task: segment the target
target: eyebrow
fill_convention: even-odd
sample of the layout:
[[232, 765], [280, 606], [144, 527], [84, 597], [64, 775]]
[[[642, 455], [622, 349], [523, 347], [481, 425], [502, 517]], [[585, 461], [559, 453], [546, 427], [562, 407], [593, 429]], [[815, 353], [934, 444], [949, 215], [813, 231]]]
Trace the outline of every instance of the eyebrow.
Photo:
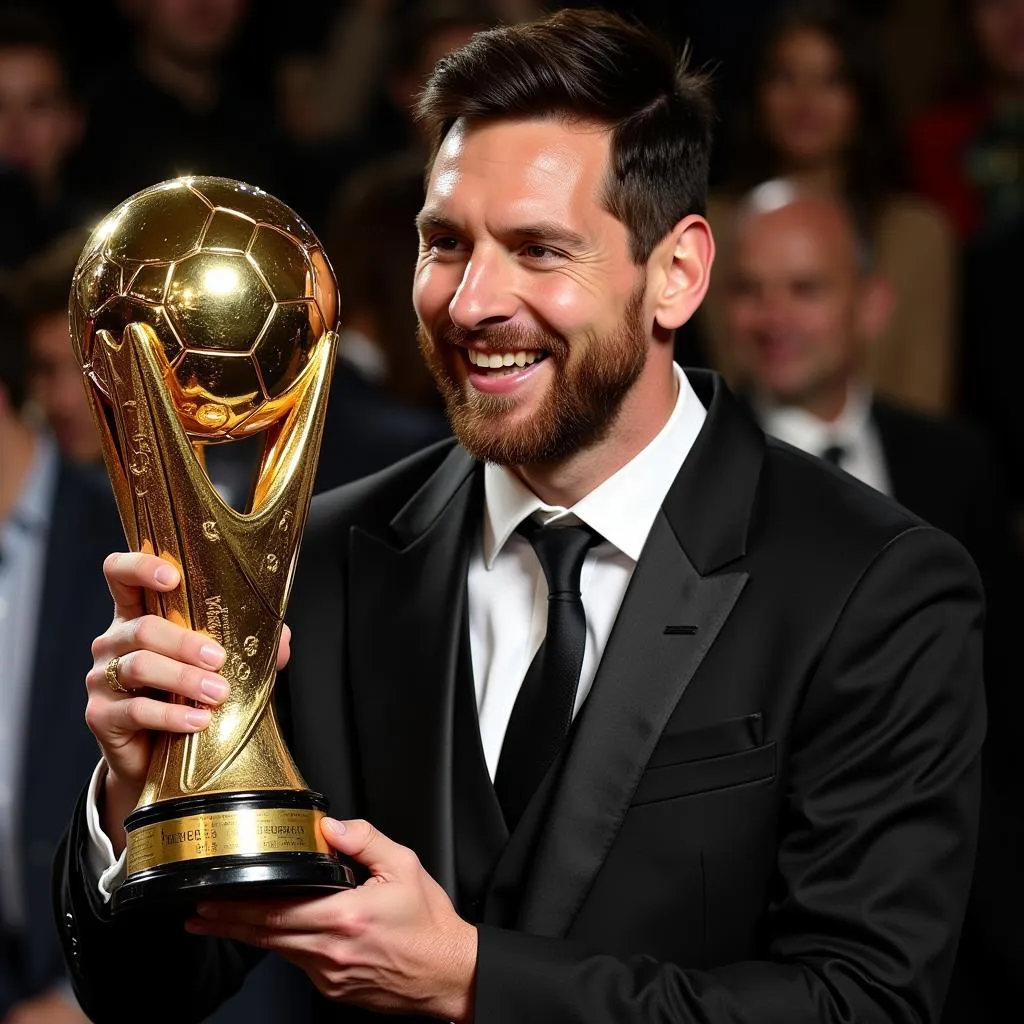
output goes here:
[[[587, 242], [583, 236], [554, 221], [542, 221], [510, 228], [501, 233], [519, 238], [548, 243], [558, 247], [579, 251], [586, 248]], [[447, 231], [457, 234], [461, 231], [454, 222], [440, 214], [424, 209], [416, 218], [416, 225], [421, 237], [434, 230]]]

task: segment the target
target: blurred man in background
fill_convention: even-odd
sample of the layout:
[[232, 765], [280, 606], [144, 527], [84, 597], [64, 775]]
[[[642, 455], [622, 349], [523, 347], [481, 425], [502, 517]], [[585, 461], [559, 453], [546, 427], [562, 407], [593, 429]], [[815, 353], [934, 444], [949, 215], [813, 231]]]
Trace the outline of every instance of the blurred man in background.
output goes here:
[[907, 411], [874, 398], [866, 379], [866, 366], [871, 347], [883, 332], [894, 300], [888, 283], [873, 270], [870, 249], [858, 233], [853, 217], [839, 198], [804, 191], [782, 180], [765, 184], [750, 194], [739, 215], [734, 239], [736, 259], [728, 290], [728, 319], [731, 341], [750, 370], [749, 396], [757, 418], [766, 432], [832, 462], [966, 544], [983, 570], [994, 567], [993, 538], [1003, 529], [994, 497], [992, 465], [982, 440], [965, 427]]
[[30, 361], [29, 384], [30, 396], [39, 409], [54, 437], [63, 457], [71, 461], [94, 466], [104, 483], [107, 478], [101, 463], [102, 451], [82, 383], [82, 371], [70, 342], [68, 319], [68, 296], [73, 272], [86, 238], [86, 232], [72, 232], [27, 264], [17, 276], [14, 290], [18, 298]]
[[72, 98], [69, 66], [57, 27], [40, 14], [19, 8], [0, 9], [0, 226], [0, 264], [8, 267], [31, 255], [83, 217], [85, 206], [68, 187], [66, 172], [69, 155], [78, 143], [82, 129], [82, 114]]
[[92, 568], [110, 544], [124, 540], [109, 488], [64, 459], [52, 440], [33, 431], [23, 419], [28, 367], [24, 325], [6, 304], [0, 312], [0, 697], [4, 711], [0, 718], [0, 1019], [7, 1024], [79, 1024], [85, 1020], [66, 982], [62, 957], [50, 913], [49, 865], [83, 777], [95, 757], [95, 744], [81, 717], [81, 680], [91, 640], [101, 628], [107, 588], [97, 584]]

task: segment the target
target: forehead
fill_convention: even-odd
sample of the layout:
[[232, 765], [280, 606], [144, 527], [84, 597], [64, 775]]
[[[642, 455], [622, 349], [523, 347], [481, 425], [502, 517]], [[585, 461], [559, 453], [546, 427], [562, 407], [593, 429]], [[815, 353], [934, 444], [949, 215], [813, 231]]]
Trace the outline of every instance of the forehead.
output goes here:
[[523, 121], [501, 121], [472, 127], [458, 121], [447, 135], [435, 159], [427, 188], [427, 207], [449, 216], [498, 216], [560, 218], [568, 220], [612, 217], [603, 207], [602, 199], [610, 145], [609, 131], [601, 126], [548, 119]]
[[26, 45], [0, 48], [0, 71], [6, 75], [15, 76], [20, 84], [25, 85], [27, 80], [31, 80], [33, 84], [43, 80], [48, 85], [56, 85], [61, 83], [63, 74], [59, 61], [53, 53], [42, 47]]
[[781, 276], [799, 273], [853, 271], [855, 263], [855, 243], [840, 214], [826, 205], [797, 202], [772, 212], [750, 214], [742, 218], [737, 228], [736, 247], [736, 262], [744, 269]]

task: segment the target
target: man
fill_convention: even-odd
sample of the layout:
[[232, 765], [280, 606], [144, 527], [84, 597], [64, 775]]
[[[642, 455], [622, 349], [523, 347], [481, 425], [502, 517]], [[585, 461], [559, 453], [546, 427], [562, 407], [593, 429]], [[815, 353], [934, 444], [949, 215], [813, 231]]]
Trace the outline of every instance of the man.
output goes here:
[[877, 490], [891, 496], [925, 520], [962, 541], [985, 572], [997, 569], [1008, 553], [996, 540], [1006, 532], [992, 462], [982, 438], [963, 425], [917, 414], [874, 396], [867, 381], [865, 367], [872, 347], [883, 333], [892, 303], [891, 287], [871, 266], [870, 253], [860, 239], [853, 217], [841, 202], [825, 194], [810, 193], [782, 180], [765, 184], [751, 194], [739, 216], [735, 237], [735, 268], [728, 288], [727, 317], [733, 347], [750, 371], [751, 404], [764, 431], [814, 455], [825, 458]]
[[27, 364], [22, 327], [6, 304], [0, 316], [0, 689], [5, 707], [0, 720], [0, 1020], [14, 1024], [78, 1024], [85, 1021], [68, 986], [60, 945], [49, 910], [51, 860], [80, 786], [79, 778], [95, 762], [95, 742], [79, 714], [81, 674], [89, 665], [89, 642], [104, 625], [107, 590], [93, 570], [98, 557], [124, 539], [110, 491], [61, 457], [53, 440], [30, 429], [22, 415], [27, 389]]
[[65, 236], [22, 268], [16, 277], [12, 291], [17, 295], [30, 358], [30, 395], [42, 413], [64, 457], [78, 463], [95, 466], [105, 484], [106, 475], [102, 470], [102, 453], [99, 435], [94, 425], [82, 381], [82, 371], [69, 340], [67, 304], [72, 275], [86, 237], [84, 233], [75, 232]]
[[[702, 210], [712, 121], [701, 82], [678, 71], [660, 40], [602, 13], [578, 12], [483, 34], [439, 64], [420, 105], [434, 141], [414, 293], [424, 353], [445, 395], [458, 438], [315, 503], [279, 660], [290, 664], [279, 700], [303, 774], [347, 821], [327, 821], [323, 835], [373, 877], [359, 888], [318, 899], [200, 905], [183, 927], [110, 918], [106, 896], [122, 877], [123, 819], [139, 794], [154, 727], [183, 733], [205, 728], [230, 683], [215, 672], [225, 656], [208, 637], [141, 615], [141, 590], [176, 587], [177, 572], [151, 556], [118, 554], [105, 563], [116, 602], [115, 621], [95, 643], [87, 717], [105, 753], [57, 859], [58, 918], [78, 995], [95, 1021], [110, 1020], [174, 978], [173, 1019], [199, 1017], [264, 949], [299, 963], [325, 1000], [376, 1011], [455, 1021], [905, 1022], [937, 1020], [970, 878], [982, 732], [978, 579], [961, 547], [881, 497], [757, 431], [715, 378], [672, 366], [672, 334], [704, 298], [714, 249]], [[318, 1004], [317, 1019], [366, 1019], [354, 1009]], [[138, 692], [149, 685], [193, 700], [171, 705]]]
[[39, 13], [12, 9], [0, 12], [0, 203], [4, 230], [0, 242], [0, 262], [12, 267], [79, 222], [86, 213], [80, 200], [66, 190], [67, 161], [81, 138], [82, 115], [71, 99], [68, 63], [61, 40], [53, 24]]

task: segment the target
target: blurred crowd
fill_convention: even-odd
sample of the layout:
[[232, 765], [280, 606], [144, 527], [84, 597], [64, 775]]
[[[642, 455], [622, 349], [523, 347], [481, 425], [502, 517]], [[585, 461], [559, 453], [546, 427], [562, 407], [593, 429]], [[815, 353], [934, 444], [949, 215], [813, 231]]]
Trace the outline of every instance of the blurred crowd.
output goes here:
[[[435, 61], [482, 29], [541, 14], [534, 0], [301, 0], [288, 6], [231, 0], [97, 0], [75, 5], [0, 3], [0, 702], [0, 1023], [83, 1021], [66, 986], [49, 910], [49, 859], [97, 755], [81, 716], [90, 640], [107, 626], [110, 612], [99, 569], [104, 553], [124, 545], [67, 327], [67, 297], [74, 264], [91, 227], [120, 200], [155, 182], [186, 173], [223, 175], [257, 184], [294, 207], [323, 240], [340, 282], [343, 335], [316, 487], [322, 490], [373, 472], [448, 433], [437, 394], [419, 358], [410, 297], [425, 147], [410, 110]], [[979, 866], [947, 1021], [993, 1021], [1003, 999], [1018, 996], [1024, 949], [1024, 885], [1017, 870], [1021, 817], [1017, 624], [1019, 566], [1024, 543], [1024, 419], [1014, 412], [1022, 355], [1018, 274], [1024, 269], [1024, 0], [691, 0], [687, 3], [625, 1], [602, 4], [656, 25], [711, 76], [720, 119], [708, 213], [718, 248], [711, 293], [700, 315], [677, 336], [678, 360], [724, 373], [766, 431], [841, 467], [959, 539], [975, 557], [988, 591], [987, 678], [990, 732]], [[290, 1020], [293, 981], [282, 964], [266, 964], [216, 1020]], [[254, 452], [244, 443], [210, 449], [209, 470], [227, 501], [245, 502]]]

